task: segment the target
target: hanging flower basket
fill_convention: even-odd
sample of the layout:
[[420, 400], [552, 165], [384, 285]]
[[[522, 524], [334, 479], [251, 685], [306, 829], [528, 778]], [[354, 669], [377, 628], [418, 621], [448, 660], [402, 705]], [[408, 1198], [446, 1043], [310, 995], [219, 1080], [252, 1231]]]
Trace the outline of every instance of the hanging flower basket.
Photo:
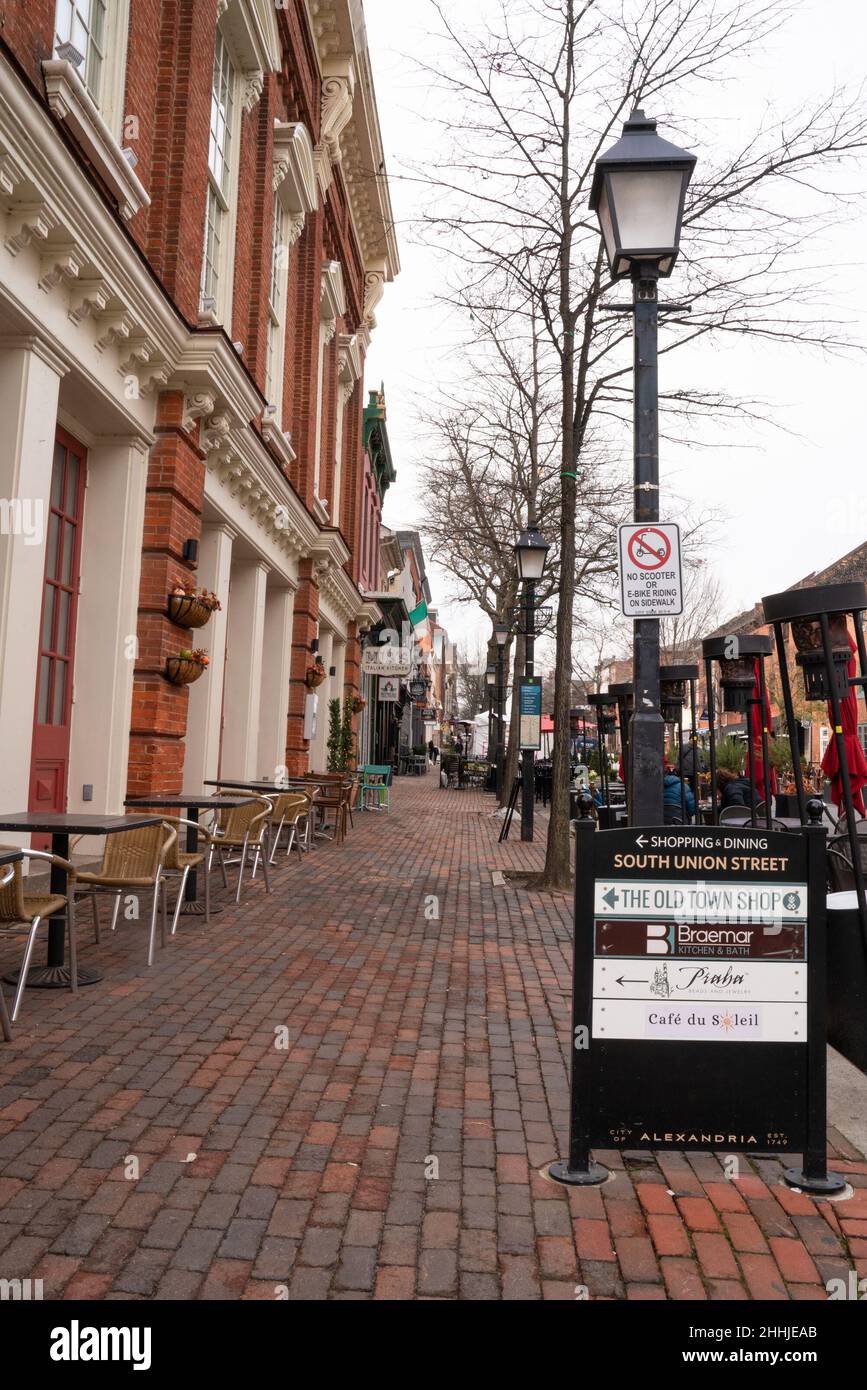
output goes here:
[[352, 704], [351, 706], [353, 713], [359, 713], [366, 707], [367, 701], [362, 697], [358, 696], [354, 696], [352, 700]]
[[177, 584], [168, 597], [168, 618], [179, 626], [190, 629], [200, 628], [207, 624], [213, 612], [222, 608], [216, 594], [204, 589], [198, 595], [193, 588]]
[[305, 679], [307, 687], [311, 689], [315, 689], [325, 681], [327, 677], [327, 673], [323, 666], [314, 665], [307, 668]]
[[209, 658], [204, 651], [182, 653], [175, 657], [168, 657], [166, 664], [166, 678], [173, 684], [180, 686], [192, 684], [200, 678], [209, 664]]

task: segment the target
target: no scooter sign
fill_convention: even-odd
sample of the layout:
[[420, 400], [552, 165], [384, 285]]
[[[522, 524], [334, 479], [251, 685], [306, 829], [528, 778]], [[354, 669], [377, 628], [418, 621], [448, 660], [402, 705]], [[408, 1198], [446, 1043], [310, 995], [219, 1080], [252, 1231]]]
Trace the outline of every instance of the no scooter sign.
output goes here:
[[619, 563], [621, 607], [624, 616], [635, 619], [677, 616], [683, 612], [682, 584], [679, 528], [677, 524], [656, 522], [640, 524], [633, 522], [619, 526]]

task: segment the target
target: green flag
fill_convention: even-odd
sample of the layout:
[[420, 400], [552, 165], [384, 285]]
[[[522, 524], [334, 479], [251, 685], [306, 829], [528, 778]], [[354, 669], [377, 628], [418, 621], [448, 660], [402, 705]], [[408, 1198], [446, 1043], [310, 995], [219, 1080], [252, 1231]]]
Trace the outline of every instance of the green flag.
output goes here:
[[409, 620], [412, 626], [417, 626], [427, 618], [428, 612], [426, 601], [423, 599], [419, 605], [409, 613]]

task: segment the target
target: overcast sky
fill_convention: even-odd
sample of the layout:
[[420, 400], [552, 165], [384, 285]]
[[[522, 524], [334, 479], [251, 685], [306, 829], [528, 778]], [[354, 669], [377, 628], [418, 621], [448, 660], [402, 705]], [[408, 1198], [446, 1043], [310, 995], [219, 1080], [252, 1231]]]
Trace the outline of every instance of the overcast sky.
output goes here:
[[[732, 346], [703, 355], [688, 346], [666, 362], [660, 374], [661, 389], [676, 384], [668, 373], [684, 371], [709, 383], [722, 373], [728, 391], [758, 392], [772, 400], [772, 412], [787, 430], [702, 431], [716, 446], [691, 453], [685, 446], [663, 448], [661, 459], [661, 517], [677, 521], [666, 509], [666, 484], [700, 508], [712, 506], [727, 515], [707, 560], [725, 587], [730, 614], [828, 564], [867, 538], [867, 447], [864, 440], [867, 361], [833, 358], [789, 348], [755, 347], [737, 338]], [[415, 467], [425, 456], [425, 439], [416, 419], [446, 372], [455, 327], [433, 303], [440, 271], [432, 253], [419, 244], [411, 229], [420, 196], [411, 182], [400, 177], [405, 161], [417, 160], [431, 138], [429, 88], [412, 66], [412, 54], [427, 51], [435, 19], [429, 0], [365, 0], [365, 11], [403, 271], [381, 300], [367, 366], [367, 387], [385, 384], [389, 435], [398, 478], [386, 499], [385, 520], [389, 525], [422, 527], [429, 500], [419, 494]], [[716, 127], [725, 141], [727, 127], [764, 110], [768, 101], [788, 111], [809, 95], [823, 94], [836, 84], [862, 82], [867, 41], [867, 6], [863, 0], [804, 0], [771, 49], [744, 65], [723, 97], [715, 86], [697, 111], [705, 141]], [[831, 290], [837, 304], [863, 324], [867, 315], [867, 221], [863, 214], [835, 231], [818, 250], [822, 262], [837, 266]], [[471, 641], [489, 628], [476, 608], [447, 601], [454, 588], [446, 575], [431, 567], [432, 596], [453, 636]], [[485, 13], [490, 0], [446, 1], [453, 14], [476, 18]], [[701, 160], [701, 141], [690, 145]], [[676, 271], [669, 292], [676, 297]], [[867, 161], [861, 185], [867, 187]]]

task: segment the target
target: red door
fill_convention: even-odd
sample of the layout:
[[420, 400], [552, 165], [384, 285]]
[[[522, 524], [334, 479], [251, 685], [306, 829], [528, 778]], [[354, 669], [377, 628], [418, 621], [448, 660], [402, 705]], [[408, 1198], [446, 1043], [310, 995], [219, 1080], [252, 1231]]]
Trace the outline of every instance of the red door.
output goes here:
[[86, 452], [83, 446], [59, 428], [56, 433], [48, 521], [31, 762], [29, 805], [30, 811], [60, 812], [66, 809], [76, 621], [80, 574], [80, 552], [86, 469]]

